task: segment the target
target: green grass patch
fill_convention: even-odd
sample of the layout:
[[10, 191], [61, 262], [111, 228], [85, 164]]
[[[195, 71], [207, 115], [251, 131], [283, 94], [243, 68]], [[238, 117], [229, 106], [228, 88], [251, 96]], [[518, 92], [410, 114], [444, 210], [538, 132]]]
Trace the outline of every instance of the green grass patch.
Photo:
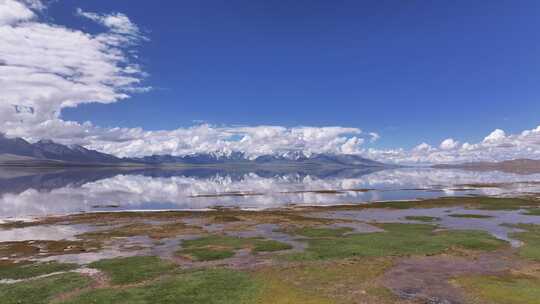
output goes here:
[[58, 241], [29, 241], [7, 242], [0, 242], [0, 257], [15, 258], [28, 258], [39, 255], [40, 257], [69, 254], [74, 254], [97, 251], [101, 248], [101, 244], [99, 242], [89, 241], [75, 241], [62, 240]]
[[528, 224], [518, 224], [516, 225], [511, 225], [511, 227], [515, 227], [526, 231], [514, 233], [510, 237], [516, 238], [525, 243], [519, 249], [519, 255], [525, 258], [537, 261], [540, 261], [540, 225]]
[[244, 238], [220, 235], [212, 235], [192, 240], [187, 240], [182, 243], [183, 248], [176, 253], [179, 255], [186, 255], [198, 260], [213, 260], [230, 257], [234, 255], [234, 251], [242, 249], [250, 249], [254, 252], [272, 252], [290, 249], [293, 248], [288, 244], [272, 240], [267, 240], [259, 238]]
[[253, 247], [252, 250], [255, 252], [273, 252], [292, 249], [292, 246], [286, 243], [276, 241], [272, 240], [256, 240], [252, 243]]
[[53, 273], [72, 270], [78, 268], [78, 265], [74, 264], [67, 264], [54, 262], [40, 263], [25, 262], [17, 263], [4, 263], [0, 262], [0, 279], [12, 279], [14, 280], [30, 278]]
[[103, 303], [126, 304], [141, 304], [145, 303], [175, 304], [179, 303], [186, 304], [231, 304], [254, 303], [254, 301], [259, 289], [258, 284], [245, 273], [230, 270], [218, 269], [212, 270], [205, 270], [177, 275], [156, 281], [144, 286], [124, 289], [99, 289], [85, 293], [75, 298], [64, 303], [69, 304], [88, 304]]
[[190, 226], [180, 222], [173, 222], [171, 223], [159, 224], [137, 223], [133, 223], [109, 229], [84, 233], [77, 236], [82, 239], [89, 240], [96, 240], [101, 241], [113, 238], [117, 238], [139, 236], [145, 235], [153, 239], [160, 239], [173, 237], [178, 235], [187, 234], [200, 233], [201, 231], [199, 227]]
[[540, 201], [538, 200], [523, 198], [510, 198], [488, 197], [447, 197], [449, 198], [426, 199], [427, 200], [411, 201], [383, 202], [364, 205], [363, 208], [381, 208], [400, 209], [423, 208], [453, 207], [458, 206], [462, 206], [470, 209], [491, 210], [516, 210], [524, 208], [531, 208], [540, 207]]
[[334, 237], [338, 237], [350, 232], [354, 230], [352, 228], [344, 227], [337, 228], [319, 227], [304, 227], [289, 231], [287, 232], [297, 235], [314, 238]]
[[193, 248], [189, 249], [185, 249], [178, 252], [182, 255], [186, 255], [190, 256], [193, 260], [198, 261], [206, 261], [219, 260], [234, 257], [235, 252], [231, 250], [215, 248]]
[[236, 216], [228, 215], [216, 215], [218, 216], [214, 216], [212, 222], [217, 223], [222, 223], [237, 222], [241, 222], [242, 220], [242, 219]]
[[203, 237], [196, 239], [183, 241], [182, 246], [185, 248], [199, 248], [203, 247], [212, 246], [226, 247], [234, 249], [240, 249], [249, 244], [251, 239], [236, 237], [220, 235], [211, 235]]
[[44, 304], [49, 303], [57, 296], [61, 294], [89, 286], [91, 281], [90, 279], [75, 273], [68, 273], [14, 284], [0, 284], [0, 302], [3, 304]]
[[493, 218], [493, 216], [478, 214], [451, 214], [448, 216], [458, 218], [465, 218], [478, 219], [482, 219]]
[[397, 302], [396, 297], [387, 289], [380, 285], [380, 280], [376, 280], [388, 269], [392, 266], [392, 259], [384, 258], [363, 258], [343, 260], [297, 263], [285, 265], [259, 268], [252, 273], [263, 285], [262, 291], [256, 303], [274, 303], [279, 304], [302, 303], [310, 304], [351, 303], [367, 303], [388, 304]]
[[425, 222], [431, 222], [440, 221], [441, 219], [437, 217], [425, 216], [406, 216], [405, 219], [407, 220]]
[[468, 291], [473, 301], [480, 299], [483, 303], [504, 304], [535, 304], [539, 303], [540, 295], [540, 281], [538, 278], [523, 276], [516, 276], [509, 275], [505, 276], [477, 276], [460, 278], [455, 281]]
[[111, 278], [111, 283], [117, 285], [137, 283], [152, 279], [164, 274], [169, 273], [175, 269], [175, 265], [169, 262], [164, 261], [158, 257], [150, 256], [134, 256], [134, 257], [107, 259], [98, 261], [90, 264], [89, 267], [98, 269], [106, 273]]
[[540, 216], [540, 208], [536, 209], [530, 209], [526, 210], [526, 212], [522, 213], [525, 215]]
[[377, 225], [386, 231], [381, 232], [362, 234], [350, 234], [342, 237], [328, 238], [314, 238], [307, 240], [309, 245], [305, 252], [288, 255], [291, 260], [311, 260], [341, 258], [360, 256], [394, 256], [434, 254], [443, 252], [454, 247], [473, 250], [491, 251], [507, 245], [507, 243], [497, 239], [485, 232], [480, 231], [448, 230], [435, 232], [436, 225], [389, 223]]

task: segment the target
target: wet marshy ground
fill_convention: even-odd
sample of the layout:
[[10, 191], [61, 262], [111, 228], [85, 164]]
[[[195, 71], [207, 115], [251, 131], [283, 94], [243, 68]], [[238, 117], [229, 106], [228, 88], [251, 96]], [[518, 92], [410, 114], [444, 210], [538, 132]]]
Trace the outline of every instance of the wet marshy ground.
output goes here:
[[243, 172], [208, 169], [187, 170], [60, 170], [0, 171], [0, 304], [94, 303], [355, 303], [436, 303], [455, 304], [540, 303], [540, 175], [523, 175], [494, 172], [401, 168], [389, 170], [351, 170], [304, 172]]
[[6, 220], [0, 227], [0, 297], [3, 303], [456, 303], [538, 303], [540, 289], [540, 200], [533, 195], [515, 197], [474, 196], [325, 207], [302, 206], [256, 211], [225, 209], [206, 211], [108, 212], [45, 217], [29, 221]]

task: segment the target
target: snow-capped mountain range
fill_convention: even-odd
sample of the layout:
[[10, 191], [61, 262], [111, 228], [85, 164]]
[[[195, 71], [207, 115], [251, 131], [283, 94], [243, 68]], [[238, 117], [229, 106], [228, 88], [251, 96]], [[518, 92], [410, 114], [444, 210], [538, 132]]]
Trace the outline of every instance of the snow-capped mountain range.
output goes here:
[[357, 155], [335, 154], [314, 154], [306, 155], [301, 151], [285, 151], [279, 154], [259, 156], [251, 159], [241, 152], [233, 152], [228, 154], [216, 153], [198, 154], [178, 156], [166, 155], [156, 155], [137, 158], [122, 158], [92, 150], [77, 145], [67, 146], [48, 140], [42, 140], [32, 144], [21, 138], [10, 138], [0, 135], [0, 164], [17, 165], [29, 165], [37, 163], [43, 164], [50, 163], [55, 165], [70, 164], [83, 164], [87, 165], [96, 164], [117, 165], [121, 164], [142, 165], [182, 164], [191, 165], [269, 165], [286, 166], [297, 165], [355, 167], [386, 167], [383, 163], [367, 159]]

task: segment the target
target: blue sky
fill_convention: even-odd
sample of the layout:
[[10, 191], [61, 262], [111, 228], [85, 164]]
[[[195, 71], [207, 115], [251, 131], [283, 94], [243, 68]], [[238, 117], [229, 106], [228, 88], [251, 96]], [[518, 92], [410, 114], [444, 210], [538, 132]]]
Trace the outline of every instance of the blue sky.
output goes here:
[[74, 1], [62, 0], [49, 7], [49, 15], [59, 23], [93, 28], [73, 14], [75, 8], [98, 12], [121, 11], [135, 21], [150, 39], [139, 48], [140, 63], [150, 75], [145, 81], [155, 90], [112, 105], [93, 104], [65, 110], [63, 118], [81, 121], [90, 120], [101, 126], [142, 127], [153, 130], [193, 125], [193, 121], [202, 120], [213, 124], [343, 126], [378, 132], [382, 137], [377, 145], [383, 147], [411, 147], [422, 141], [438, 142], [449, 136], [477, 142], [496, 127], [514, 133], [537, 125], [540, 112], [540, 63], [540, 41], [538, 37], [540, 1], [293, 1], [159, 1]]
[[158, 154], [230, 153], [237, 150], [251, 157], [265, 154], [290, 152], [356, 154], [382, 161], [405, 163], [437, 163], [531, 158], [540, 159], [540, 76], [539, 1], [523, 1], [203, 1], [5, 0], [0, 2], [0, 133], [33, 141], [47, 138], [66, 144], [76, 144], [120, 156], [140, 156]]

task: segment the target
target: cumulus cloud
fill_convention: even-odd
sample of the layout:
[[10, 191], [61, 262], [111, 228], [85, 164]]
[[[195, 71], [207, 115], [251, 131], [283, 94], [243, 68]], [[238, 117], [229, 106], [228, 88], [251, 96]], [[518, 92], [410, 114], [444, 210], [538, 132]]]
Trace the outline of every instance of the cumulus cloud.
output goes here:
[[540, 159], [540, 126], [533, 129], [524, 131], [519, 134], [508, 134], [500, 129], [496, 129], [488, 135], [479, 143], [470, 143], [466, 142], [461, 145], [455, 140], [450, 138], [443, 141], [437, 149], [426, 143], [423, 143], [410, 150], [398, 149], [379, 150], [375, 149], [370, 149], [362, 150], [361, 154], [365, 156], [378, 160], [397, 163], [408, 163], [412, 164], [425, 163], [455, 163], [481, 161], [498, 161], [521, 158], [525, 158]]
[[35, 17], [33, 11], [29, 9], [26, 5], [20, 2], [13, 0], [0, 0], [0, 26], [8, 25], [22, 21], [31, 19]]
[[278, 126], [230, 127], [221, 127], [203, 124], [187, 128], [179, 128], [174, 130], [146, 131], [140, 128], [102, 128], [95, 126], [89, 122], [82, 124], [55, 119], [27, 127], [11, 128], [8, 133], [9, 136], [25, 137], [33, 142], [42, 138], [53, 138], [60, 143], [69, 144], [78, 144], [93, 149], [121, 156], [139, 156], [167, 154], [176, 155], [184, 155], [202, 153], [215, 153], [219, 155], [229, 155], [233, 152], [243, 152], [249, 157], [255, 157], [268, 154], [285, 154], [291, 151], [300, 151], [307, 155], [315, 153], [331, 153], [360, 154], [365, 135], [360, 129], [354, 128], [332, 127], [297, 127], [289, 128]]
[[448, 150], [455, 149], [459, 144], [460, 143], [451, 138], [448, 138], [441, 142], [440, 147], [440, 149], [444, 150]]
[[494, 130], [494, 131], [484, 138], [483, 142], [486, 143], [497, 143], [502, 141], [506, 138], [506, 134], [503, 130], [499, 129]]
[[122, 45], [122, 41], [136, 42], [137, 38], [133, 29], [127, 33], [122, 30], [122, 23], [131, 24], [128, 18], [122, 15], [122, 22], [111, 23], [109, 31], [93, 35], [82, 31], [40, 21], [34, 12], [43, 9], [43, 4], [39, 0], [26, 1], [0, 0], [0, 85], [2, 92], [0, 99], [0, 131], [8, 132], [13, 129], [27, 128], [60, 118], [61, 110], [67, 107], [73, 107], [90, 102], [111, 103], [128, 97], [130, 92], [138, 89], [143, 74], [139, 66], [131, 63], [131, 53]]
[[413, 149], [413, 151], [432, 151], [433, 149], [433, 147], [425, 142], [420, 144]]

